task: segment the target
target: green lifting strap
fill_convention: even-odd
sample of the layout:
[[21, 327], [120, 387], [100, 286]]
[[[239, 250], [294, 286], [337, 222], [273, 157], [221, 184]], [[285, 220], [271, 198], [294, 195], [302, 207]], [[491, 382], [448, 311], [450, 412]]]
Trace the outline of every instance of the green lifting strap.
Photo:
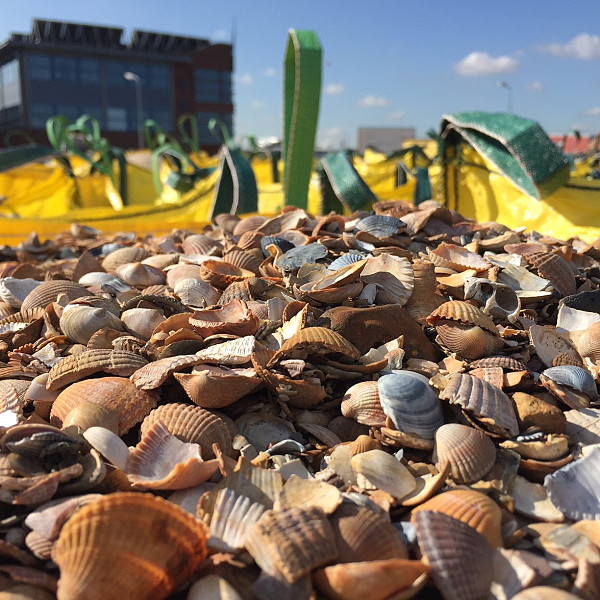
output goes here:
[[377, 198], [355, 169], [347, 153], [342, 151], [328, 154], [321, 159], [320, 167], [321, 177], [321, 194], [322, 202], [321, 211], [323, 215], [331, 211], [340, 211], [340, 205], [348, 211], [352, 212], [362, 208], [369, 208], [372, 203], [377, 202]]
[[284, 203], [306, 209], [308, 200], [308, 190], [313, 160], [320, 99], [322, 59], [322, 48], [317, 34], [310, 30], [289, 30], [284, 63], [284, 102], [283, 179]]

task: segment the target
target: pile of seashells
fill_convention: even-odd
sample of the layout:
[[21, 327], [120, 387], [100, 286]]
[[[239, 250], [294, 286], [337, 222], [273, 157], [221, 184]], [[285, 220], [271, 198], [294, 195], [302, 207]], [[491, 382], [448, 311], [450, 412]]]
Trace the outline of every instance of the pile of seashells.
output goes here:
[[166, 236], [110, 235], [79, 225], [43, 244], [35, 235], [17, 247], [0, 249], [0, 598], [68, 599], [387, 600], [438, 598], [449, 600], [600, 599], [600, 408], [596, 382], [600, 372], [600, 245], [507, 229], [496, 223], [476, 223], [432, 201], [415, 206], [399, 201], [376, 203], [373, 212], [319, 217], [291, 208], [274, 217], [220, 215], [201, 232], [177, 230]]

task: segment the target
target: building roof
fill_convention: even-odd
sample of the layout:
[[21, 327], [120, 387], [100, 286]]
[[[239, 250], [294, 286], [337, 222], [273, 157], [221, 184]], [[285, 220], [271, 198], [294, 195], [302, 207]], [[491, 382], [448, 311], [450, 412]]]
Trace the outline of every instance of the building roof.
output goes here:
[[590, 148], [590, 143], [594, 140], [588, 136], [584, 136], [578, 137], [574, 135], [565, 135], [554, 134], [550, 136], [551, 140], [559, 147], [564, 154], [586, 154]]

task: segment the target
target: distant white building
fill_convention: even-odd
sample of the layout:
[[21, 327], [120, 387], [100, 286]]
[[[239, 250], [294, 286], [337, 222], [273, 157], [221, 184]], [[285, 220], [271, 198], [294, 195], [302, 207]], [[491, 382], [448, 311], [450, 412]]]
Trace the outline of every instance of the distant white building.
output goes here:
[[357, 149], [361, 154], [368, 146], [372, 146], [380, 151], [386, 153], [400, 149], [404, 140], [417, 137], [415, 128], [407, 127], [403, 128], [381, 127], [360, 127], [358, 131]]

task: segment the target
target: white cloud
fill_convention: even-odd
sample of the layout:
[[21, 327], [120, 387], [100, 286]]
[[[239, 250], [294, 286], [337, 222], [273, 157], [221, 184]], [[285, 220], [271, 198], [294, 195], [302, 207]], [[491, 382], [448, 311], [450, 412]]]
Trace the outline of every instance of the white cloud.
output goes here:
[[236, 77], [236, 82], [241, 84], [244, 85], [249, 85], [253, 83], [253, 79], [252, 75], [248, 74], [244, 74]]
[[327, 95], [339, 95], [345, 92], [345, 86], [342, 84], [329, 84], [325, 86], [324, 90], [324, 94]]
[[542, 91], [545, 89], [543, 84], [539, 81], [531, 81], [527, 86], [528, 91], [529, 90], [536, 91]]
[[264, 70], [262, 74], [265, 77], [274, 77], [277, 73], [276, 69], [271, 67], [269, 67]]
[[458, 63], [455, 65], [455, 69], [460, 75], [467, 76], [476, 76], [512, 73], [516, 72], [520, 66], [520, 61], [515, 58], [508, 56], [491, 57], [487, 52], [472, 52]]
[[562, 56], [576, 58], [584, 60], [600, 60], [600, 36], [583, 33], [576, 36], [565, 44], [554, 43], [547, 45], [538, 47], [539, 52], [546, 52], [558, 56]]
[[600, 106], [596, 106], [585, 111], [585, 114], [588, 116], [600, 116]]
[[213, 41], [218, 42], [229, 42], [231, 38], [230, 33], [223, 29], [218, 29], [213, 35]]
[[264, 108], [265, 106], [264, 102], [263, 102], [259, 100], [256, 100], [251, 103], [251, 109], [254, 110], [260, 110]]
[[385, 98], [371, 95], [367, 95], [358, 102], [358, 106], [365, 107], [383, 107], [388, 105], [389, 101]]
[[320, 132], [319, 133], [317, 145], [321, 148], [327, 150], [337, 150], [344, 146], [346, 140], [343, 129], [340, 127], [333, 127]]
[[404, 112], [401, 110], [397, 110], [388, 115], [388, 119], [391, 121], [397, 121], [401, 120], [404, 116]]

